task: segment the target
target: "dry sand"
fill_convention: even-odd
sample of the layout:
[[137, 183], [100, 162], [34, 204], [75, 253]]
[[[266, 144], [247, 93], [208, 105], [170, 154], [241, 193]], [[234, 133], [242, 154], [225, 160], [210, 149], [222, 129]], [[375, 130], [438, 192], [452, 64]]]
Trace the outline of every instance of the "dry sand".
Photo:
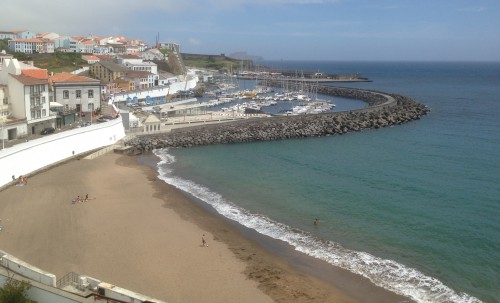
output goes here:
[[[238, 229], [198, 206], [178, 190], [156, 178], [156, 172], [148, 166], [138, 164], [135, 158], [111, 153], [91, 160], [74, 159], [30, 177], [27, 186], [12, 186], [0, 192], [0, 218], [3, 229], [0, 233], [0, 249], [60, 278], [72, 271], [146, 295], [169, 302], [395, 302], [401, 299], [384, 291], [369, 289], [365, 295], [356, 294], [368, 284], [360, 279], [355, 284], [344, 279], [337, 279], [348, 291], [341, 291], [333, 285], [288, 265], [286, 261], [267, 252], [253, 241], [241, 235]], [[71, 199], [88, 193], [91, 199], [86, 202], [73, 204]], [[201, 247], [203, 233], [209, 247]]]

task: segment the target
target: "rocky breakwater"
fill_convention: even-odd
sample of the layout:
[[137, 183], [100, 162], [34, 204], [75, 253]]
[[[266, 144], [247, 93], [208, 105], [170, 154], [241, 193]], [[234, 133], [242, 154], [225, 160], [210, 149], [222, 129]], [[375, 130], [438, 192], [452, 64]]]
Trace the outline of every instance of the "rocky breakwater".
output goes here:
[[260, 118], [177, 129], [170, 132], [144, 135], [138, 136], [126, 142], [126, 145], [134, 147], [137, 152], [149, 151], [154, 149], [172, 147], [191, 147], [216, 144], [238, 143], [324, 136], [339, 135], [367, 129], [374, 129], [406, 123], [420, 118], [428, 113], [429, 109], [425, 106], [405, 96], [384, 94], [383, 93], [352, 89], [348, 89], [344, 93], [348, 92], [354, 98], [367, 101], [371, 105], [363, 109], [344, 112], [310, 115], [288, 116], [281, 116], [265, 118]]

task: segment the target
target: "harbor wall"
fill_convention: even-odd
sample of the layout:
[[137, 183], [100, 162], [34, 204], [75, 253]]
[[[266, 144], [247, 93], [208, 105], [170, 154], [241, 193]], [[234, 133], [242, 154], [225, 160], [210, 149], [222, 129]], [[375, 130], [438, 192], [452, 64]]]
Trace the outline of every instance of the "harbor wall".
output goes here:
[[13, 179], [17, 179], [20, 175], [27, 176], [39, 170], [78, 155], [114, 144], [125, 137], [125, 131], [122, 122], [122, 118], [120, 117], [111, 121], [92, 125], [49, 135], [10, 147], [0, 151], [0, 189], [4, 186], [14, 183]]
[[370, 106], [358, 110], [330, 113], [269, 117], [271, 118], [259, 118], [220, 124], [205, 125], [198, 127], [193, 127], [182, 129], [175, 129], [168, 133], [139, 135], [125, 142], [125, 145], [132, 146], [137, 152], [148, 151], [159, 148], [174, 147], [190, 147], [206, 145], [263, 141], [282, 140], [287, 139], [339, 135], [351, 132], [397, 125], [420, 119], [430, 111], [427, 107], [405, 96], [387, 94], [379, 92], [353, 89], [331, 90], [330, 94], [366, 101]]

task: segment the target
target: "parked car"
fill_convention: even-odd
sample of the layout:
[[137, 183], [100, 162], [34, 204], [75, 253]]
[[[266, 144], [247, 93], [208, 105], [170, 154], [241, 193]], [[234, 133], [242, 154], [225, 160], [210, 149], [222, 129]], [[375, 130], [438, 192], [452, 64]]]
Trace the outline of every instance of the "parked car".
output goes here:
[[44, 128], [41, 132], [40, 134], [43, 135], [51, 134], [55, 132], [55, 128], [51, 127], [46, 127], [48, 128]]

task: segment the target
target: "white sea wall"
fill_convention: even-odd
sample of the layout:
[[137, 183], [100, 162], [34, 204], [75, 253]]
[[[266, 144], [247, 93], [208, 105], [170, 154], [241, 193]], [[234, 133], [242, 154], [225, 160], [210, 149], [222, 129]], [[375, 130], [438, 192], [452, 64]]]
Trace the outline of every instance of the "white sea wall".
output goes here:
[[52, 274], [46, 272], [42, 270], [24, 262], [12, 256], [0, 251], [1, 258], [1, 262], [0, 262], [2, 266], [30, 279], [41, 283], [49, 286], [56, 287], [56, 276]]
[[165, 303], [164, 301], [160, 301], [156, 299], [125, 289], [103, 282], [98, 285], [99, 290], [100, 294], [112, 299], [119, 300], [124, 302], [137, 303], [148, 302]]
[[125, 137], [125, 131], [122, 122], [122, 117], [106, 122], [53, 134], [24, 143], [18, 144], [0, 151], [0, 188], [8, 184], [13, 181], [12, 177], [17, 178], [21, 175], [28, 175], [38, 170], [83, 153], [108, 146], [114, 144]]

